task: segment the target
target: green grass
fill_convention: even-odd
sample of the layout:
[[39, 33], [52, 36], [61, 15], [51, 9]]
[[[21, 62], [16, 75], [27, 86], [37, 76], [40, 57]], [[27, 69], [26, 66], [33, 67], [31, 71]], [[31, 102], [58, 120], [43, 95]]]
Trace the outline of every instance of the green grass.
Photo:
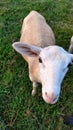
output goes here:
[[27, 63], [23, 60], [21, 56], [13, 50], [12, 46], [11, 46], [14, 41], [19, 41], [22, 22], [25, 16], [32, 10], [36, 10], [39, 12], [46, 18], [47, 22], [52, 28], [55, 34], [56, 40], [57, 45], [64, 47], [67, 51], [70, 43], [70, 39], [73, 34], [73, 0], [21, 0], [0, 0], [0, 130], [68, 130], [71, 128], [70, 127], [63, 124], [63, 122], [60, 117], [60, 114], [71, 115], [73, 114], [73, 67], [71, 67], [62, 84], [61, 94], [59, 100], [56, 104], [52, 105], [46, 104], [43, 100], [41, 96], [41, 87], [38, 88], [38, 92], [36, 96], [34, 97], [31, 96], [32, 84], [29, 79]]

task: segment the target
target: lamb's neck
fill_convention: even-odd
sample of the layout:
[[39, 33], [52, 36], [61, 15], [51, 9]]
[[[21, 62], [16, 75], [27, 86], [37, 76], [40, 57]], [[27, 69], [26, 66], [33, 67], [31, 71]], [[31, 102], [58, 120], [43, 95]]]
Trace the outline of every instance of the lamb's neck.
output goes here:
[[40, 77], [40, 73], [39, 64], [38, 57], [36, 58], [30, 58], [29, 67], [29, 74], [31, 81], [33, 81], [41, 83]]

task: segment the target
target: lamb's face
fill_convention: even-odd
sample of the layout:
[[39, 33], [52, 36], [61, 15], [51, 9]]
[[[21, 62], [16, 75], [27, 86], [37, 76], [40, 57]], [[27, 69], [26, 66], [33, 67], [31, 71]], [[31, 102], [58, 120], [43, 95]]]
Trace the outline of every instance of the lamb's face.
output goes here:
[[[61, 84], [63, 79], [69, 68], [69, 65], [72, 64], [73, 64], [73, 54], [71, 54], [66, 51], [62, 48], [58, 46], [51, 46], [44, 48], [40, 48], [42, 47], [35, 46], [28, 44], [21, 43], [19, 42], [15, 42], [17, 43], [13, 43], [13, 48], [22, 55], [28, 56], [31, 57], [39, 57], [39, 63], [38, 61], [39, 67], [39, 72], [38, 72], [40, 76], [39, 78], [40, 78], [42, 85], [42, 96], [45, 101], [46, 102], [52, 104], [56, 103], [58, 99], [60, 94]], [[32, 61], [32, 58], [31, 59]]]
[[39, 57], [39, 61], [40, 73], [40, 77], [42, 85], [42, 96], [45, 101], [46, 102], [52, 104], [56, 103], [58, 99], [60, 94], [61, 84], [63, 79], [69, 68], [70, 63], [71, 65], [72, 59], [71, 54], [70, 54], [62, 48], [58, 46], [50, 46], [46, 48], [41, 50]]

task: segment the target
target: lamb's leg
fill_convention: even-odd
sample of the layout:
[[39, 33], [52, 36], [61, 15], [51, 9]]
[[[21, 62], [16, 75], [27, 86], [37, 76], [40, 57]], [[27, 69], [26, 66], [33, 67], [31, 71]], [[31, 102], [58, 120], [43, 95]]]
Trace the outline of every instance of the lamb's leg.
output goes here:
[[36, 91], [38, 84], [37, 82], [33, 82], [33, 84], [32, 95], [33, 97], [36, 93]]

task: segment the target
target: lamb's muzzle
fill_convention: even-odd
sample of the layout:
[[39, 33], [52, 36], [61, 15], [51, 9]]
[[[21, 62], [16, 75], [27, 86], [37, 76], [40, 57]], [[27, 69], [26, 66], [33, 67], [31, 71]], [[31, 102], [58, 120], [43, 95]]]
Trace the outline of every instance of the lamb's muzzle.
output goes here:
[[53, 92], [50, 96], [47, 92], [45, 92], [45, 96], [43, 98], [47, 104], [48, 103], [52, 104], [56, 103], [59, 97], [59, 95], [55, 95]]

